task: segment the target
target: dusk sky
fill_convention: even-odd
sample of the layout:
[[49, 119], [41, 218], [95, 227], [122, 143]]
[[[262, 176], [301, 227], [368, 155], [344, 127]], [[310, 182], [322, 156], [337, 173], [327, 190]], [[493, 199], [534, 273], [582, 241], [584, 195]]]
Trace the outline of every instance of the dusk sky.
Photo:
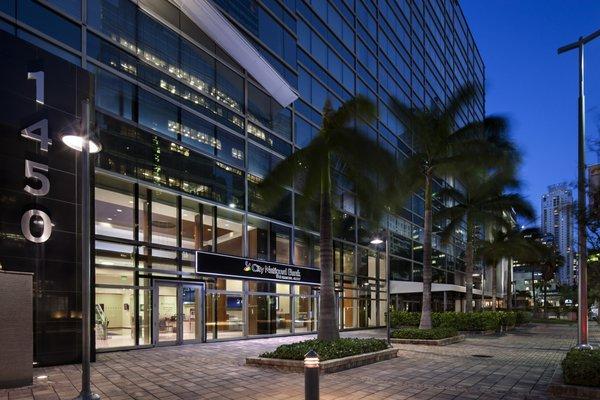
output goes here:
[[[523, 193], [535, 205], [539, 219], [540, 197], [550, 184], [566, 181], [574, 185], [576, 181], [577, 149], [578, 56], [576, 50], [557, 56], [557, 48], [600, 29], [600, 0], [459, 0], [486, 65], [486, 113], [506, 115], [511, 123], [511, 133], [524, 152], [524, 162], [520, 172], [524, 182]], [[587, 129], [588, 140], [598, 139], [600, 123], [600, 37], [587, 45], [585, 54]], [[597, 155], [588, 148], [587, 164], [599, 162]], [[573, 186], [575, 197], [577, 189]]]

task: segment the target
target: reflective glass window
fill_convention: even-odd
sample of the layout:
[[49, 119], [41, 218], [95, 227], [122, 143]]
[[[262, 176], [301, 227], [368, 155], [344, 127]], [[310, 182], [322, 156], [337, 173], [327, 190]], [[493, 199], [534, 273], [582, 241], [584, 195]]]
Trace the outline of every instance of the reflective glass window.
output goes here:
[[96, 93], [95, 100], [97, 107], [104, 109], [112, 113], [123, 117], [132, 120], [134, 116], [134, 103], [136, 99], [136, 86], [124, 80], [119, 78], [114, 75], [99, 68], [95, 70]]
[[17, 14], [20, 21], [31, 26], [41, 32], [56, 39], [77, 50], [81, 50], [81, 31], [79, 27], [56, 13], [38, 3], [31, 0], [18, 0]]
[[81, 14], [82, 0], [45, 0], [50, 4], [67, 13], [77, 19], [81, 19]]
[[110, 37], [114, 41], [134, 51], [136, 44], [136, 25], [138, 10], [136, 4], [128, 0], [87, 0], [88, 8], [87, 16], [89, 25]]
[[182, 247], [192, 249], [212, 251], [213, 219], [213, 206], [206, 205], [183, 197], [182, 202], [181, 233], [182, 241]]
[[174, 246], [177, 246], [177, 208], [176, 197], [169, 193], [153, 190], [151, 193], [151, 208], [152, 212], [151, 221], [152, 243]]
[[216, 251], [220, 253], [238, 256], [243, 256], [243, 216], [242, 214], [221, 208], [217, 208], [217, 226]]
[[104, 175], [97, 175], [95, 181], [94, 199], [95, 225], [95, 234], [109, 237], [129, 239], [134, 239], [134, 209], [133, 184], [121, 180], [117, 180]]
[[174, 138], [178, 138], [176, 134], [173, 130], [173, 124], [177, 124], [179, 120], [178, 109], [176, 106], [157, 96], [153, 95], [146, 91], [140, 89], [138, 98], [139, 104], [139, 123], [153, 130]]

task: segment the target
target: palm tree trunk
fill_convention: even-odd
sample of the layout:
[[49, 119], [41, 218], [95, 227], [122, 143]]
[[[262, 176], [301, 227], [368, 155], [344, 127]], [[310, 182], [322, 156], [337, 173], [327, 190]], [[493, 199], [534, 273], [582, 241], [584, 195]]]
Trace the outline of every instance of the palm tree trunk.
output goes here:
[[320, 250], [321, 278], [318, 333], [318, 339], [323, 340], [333, 340], [339, 338], [339, 332], [336, 314], [336, 303], [334, 287], [333, 261], [332, 221], [331, 198], [331, 180], [330, 161], [328, 156], [326, 165], [322, 173], [321, 182], [320, 215]]
[[465, 301], [466, 301], [465, 310], [467, 313], [471, 313], [473, 310], [473, 281], [474, 259], [474, 247], [473, 243], [474, 239], [474, 232], [473, 223], [467, 214], [467, 230], [465, 262], [465, 288], [466, 286]]
[[432, 224], [432, 217], [431, 180], [431, 176], [428, 171], [425, 175], [424, 199], [425, 203], [424, 212], [424, 227], [423, 250], [423, 286], [422, 309], [419, 329], [431, 329], [432, 325], [431, 317], [432, 285], [431, 246]]
[[496, 281], [496, 276], [497, 264], [493, 262], [491, 270], [491, 277], [492, 295], [491, 293], [492, 299], [492, 311], [496, 311], [496, 302], [497, 304], [496, 298], [497, 294]]
[[506, 296], [506, 300], [507, 310], [510, 311], [512, 310], [512, 281], [513, 269], [512, 258], [511, 258], [509, 259], [508, 260], [507, 277]]
[[544, 279], [544, 281], [542, 281], [544, 286], [543, 285], [544, 294], [543, 292], [544, 303], [543, 314], [544, 318], [547, 318], [547, 283]]

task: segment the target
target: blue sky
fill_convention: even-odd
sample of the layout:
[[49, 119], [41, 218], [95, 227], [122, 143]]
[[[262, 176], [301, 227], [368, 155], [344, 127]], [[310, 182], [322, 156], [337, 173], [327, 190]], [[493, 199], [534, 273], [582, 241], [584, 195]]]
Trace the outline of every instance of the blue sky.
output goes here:
[[[513, 137], [524, 153], [524, 162], [520, 173], [524, 183], [523, 194], [532, 202], [539, 214], [540, 196], [545, 192], [548, 185], [563, 181], [575, 184], [577, 161], [577, 110], [578, 88], [578, 61], [577, 50], [557, 56], [557, 48], [574, 41], [600, 28], [600, 0], [460, 0], [462, 7], [486, 66], [486, 113], [499, 114], [509, 117]], [[600, 38], [586, 46], [586, 83], [587, 139], [600, 139]], [[587, 163], [591, 164], [600, 161], [595, 152], [588, 150]]]

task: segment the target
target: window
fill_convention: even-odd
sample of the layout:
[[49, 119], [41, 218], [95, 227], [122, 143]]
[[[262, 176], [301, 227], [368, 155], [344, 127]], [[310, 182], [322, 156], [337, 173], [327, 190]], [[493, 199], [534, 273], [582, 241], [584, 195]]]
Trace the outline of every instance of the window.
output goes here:
[[81, 50], [81, 31], [79, 27], [73, 23], [67, 20], [45, 7], [31, 0], [19, 0], [17, 3], [18, 7], [17, 14], [20, 21], [31, 26], [39, 31], [60, 41], [76, 50]]
[[282, 159], [273, 154], [259, 148], [259, 147], [249, 143], [248, 146], [249, 155], [248, 158], [248, 171], [254, 175], [263, 178], [267, 176], [273, 169]]
[[124, 181], [111, 178], [104, 175], [96, 175], [95, 185], [96, 185], [94, 194], [95, 202], [94, 206], [95, 216], [95, 235], [134, 240], [134, 208], [133, 185]]
[[168, 193], [155, 190], [151, 191], [151, 220], [150, 227], [152, 235], [152, 243], [160, 244], [164, 245], [177, 246], [177, 226], [178, 222], [176, 197]]
[[137, 6], [129, 0], [88, 0], [88, 9], [87, 16], [89, 25], [94, 28], [105, 34], [117, 43], [123, 44], [127, 43], [134, 46], [137, 44], [135, 40], [136, 36]]
[[96, 106], [132, 121], [134, 117], [134, 102], [136, 98], [136, 86], [109, 73], [100, 68], [96, 68], [94, 72], [96, 77]]
[[283, 108], [266, 94], [259, 89], [254, 85], [250, 83], [248, 86], [248, 111], [249, 117], [253, 122], [257, 122], [274, 131], [285, 138], [291, 140], [291, 111]]
[[217, 208], [217, 217], [216, 250], [219, 254], [220, 253], [238, 256], [243, 256], [243, 226], [242, 224], [243, 218], [242, 214], [221, 208]]
[[213, 221], [213, 211], [214, 207], [183, 198], [182, 203], [181, 231], [182, 243], [182, 247], [192, 249], [208, 251], [212, 251]]
[[178, 112], [178, 107], [157, 96], [151, 94], [143, 90], [139, 90], [139, 123], [155, 131], [177, 139], [177, 135], [173, 130], [172, 126], [179, 121]]
[[248, 254], [250, 258], [273, 261], [288, 264], [290, 263], [290, 229], [270, 222], [258, 219], [253, 217], [249, 217], [247, 229], [248, 231]]

